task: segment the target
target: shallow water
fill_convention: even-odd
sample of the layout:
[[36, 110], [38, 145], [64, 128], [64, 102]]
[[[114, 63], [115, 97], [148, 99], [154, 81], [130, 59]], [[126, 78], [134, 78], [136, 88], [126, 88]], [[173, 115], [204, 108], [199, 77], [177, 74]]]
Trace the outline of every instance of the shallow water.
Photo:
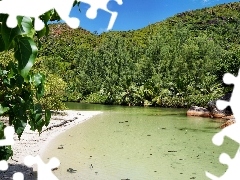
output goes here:
[[[110, 106], [68, 103], [69, 108], [83, 110], [100, 110], [105, 112], [67, 131], [59, 136], [48, 146], [47, 150], [42, 156], [45, 161], [50, 157], [57, 157], [61, 163], [59, 169], [54, 172], [60, 180], [70, 179], [89, 180], [119, 180], [123, 179], [138, 180], [174, 180], [197, 179], [201, 180], [208, 179], [205, 175], [205, 170], [217, 176], [221, 176], [228, 167], [218, 162], [219, 155], [224, 151], [233, 157], [239, 145], [229, 139], [225, 140], [223, 146], [218, 147], [213, 144], [211, 140], [213, 135], [220, 130], [216, 128], [221, 124], [208, 118], [186, 117], [186, 109], [180, 109], [140, 107], [132, 107]], [[74, 174], [67, 172], [68, 167], [77, 170]], [[62, 150], [57, 148], [63, 146]]]

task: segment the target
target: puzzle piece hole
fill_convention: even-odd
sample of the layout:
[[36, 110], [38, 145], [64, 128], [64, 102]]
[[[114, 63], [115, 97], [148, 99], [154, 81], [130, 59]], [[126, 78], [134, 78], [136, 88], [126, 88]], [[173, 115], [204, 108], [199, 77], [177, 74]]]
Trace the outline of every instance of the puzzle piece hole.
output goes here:
[[6, 171], [8, 168], [8, 164], [5, 160], [1, 160], [3, 161], [0, 161], [0, 170], [2, 171]]
[[223, 77], [223, 80], [225, 84], [233, 84], [235, 81], [236, 77], [233, 75], [229, 73], [225, 73]]
[[18, 173], [14, 173], [13, 176], [13, 180], [24, 180], [24, 175], [20, 172], [16, 172]]
[[222, 153], [219, 158], [219, 162], [223, 164], [229, 164], [231, 160], [230, 156], [228, 154], [224, 153]]

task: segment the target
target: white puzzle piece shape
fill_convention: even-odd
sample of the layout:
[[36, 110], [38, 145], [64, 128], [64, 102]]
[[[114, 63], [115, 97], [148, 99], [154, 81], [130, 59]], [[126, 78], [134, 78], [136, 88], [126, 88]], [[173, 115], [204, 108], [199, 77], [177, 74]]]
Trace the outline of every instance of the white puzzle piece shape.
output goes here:
[[0, 146], [6, 146], [13, 145], [14, 143], [14, 136], [13, 138], [14, 134], [14, 128], [9, 126], [7, 126], [6, 128], [5, 126], [4, 133], [5, 139], [1, 139], [0, 142]]
[[40, 157], [41, 156], [34, 156], [36, 157], [30, 156], [26, 156], [24, 160], [25, 165], [27, 165], [29, 167], [33, 165], [33, 164], [37, 164], [38, 168], [37, 167], [38, 176], [38, 180], [44, 180], [49, 179], [54, 180], [58, 180], [58, 178], [53, 174], [52, 169], [58, 167], [60, 165], [60, 161], [56, 158], [55, 157], [51, 158], [49, 162], [46, 164], [44, 163]]
[[[229, 73], [226, 73], [223, 77], [223, 79], [224, 83], [229, 84], [229, 85], [233, 83], [234, 87], [229, 103], [228, 101], [218, 100], [217, 103], [217, 108], [221, 110], [225, 109], [228, 106], [230, 106], [232, 110], [236, 122], [233, 124], [224, 128], [218, 133], [213, 136], [212, 141], [215, 145], [219, 146], [223, 144], [225, 136], [230, 138], [239, 144], [240, 144], [240, 114], [239, 105], [238, 105], [240, 101], [240, 70], [239, 68], [238, 76], [236, 77]], [[236, 153], [234, 158], [232, 160], [229, 155], [225, 153], [222, 153], [219, 158], [220, 163], [229, 165], [228, 166], [228, 170], [220, 177], [218, 177], [208, 172], [205, 172], [206, 176], [211, 179], [214, 180], [230, 180], [228, 179], [235, 180], [240, 179], [240, 173], [239, 169], [240, 165], [240, 148], [239, 148]]]
[[[55, 9], [58, 14], [61, 18], [64, 21], [72, 28], [78, 28], [80, 24], [80, 20], [75, 17], [69, 17], [74, 1], [75, 0], [49, 0], [51, 1], [45, 0], [0, 0], [0, 14], [7, 14], [9, 15], [6, 23], [9, 28], [15, 28], [17, 25], [17, 16], [21, 16], [30, 17], [35, 19], [35, 25], [34, 23], [35, 30], [39, 31], [44, 28], [44, 23], [39, 17], [46, 12], [50, 10]], [[96, 18], [97, 14], [97, 10], [100, 9], [105, 11], [111, 14], [111, 16], [107, 30], [111, 30], [116, 19], [118, 13], [110, 11], [107, 7], [107, 5], [110, 0], [81, 0], [80, 2], [88, 3], [90, 7], [86, 14], [88, 18], [92, 19]], [[123, 4], [122, 0], [115, 0], [119, 5]], [[26, 7], [29, 7], [26, 11]]]

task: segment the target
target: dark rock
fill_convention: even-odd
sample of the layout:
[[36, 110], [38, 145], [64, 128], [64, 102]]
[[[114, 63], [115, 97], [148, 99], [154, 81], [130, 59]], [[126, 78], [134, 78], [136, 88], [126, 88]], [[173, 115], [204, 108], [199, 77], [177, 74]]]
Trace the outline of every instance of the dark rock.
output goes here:
[[220, 118], [225, 116], [229, 116], [233, 114], [231, 108], [229, 106], [225, 109], [223, 110], [219, 110], [216, 106], [216, 102], [217, 100], [221, 100], [230, 101], [231, 95], [232, 93], [229, 92], [227, 93], [223, 96], [216, 100], [215, 100], [208, 102], [207, 107], [207, 108], [211, 113], [211, 117], [216, 118]]
[[190, 116], [208, 117], [215, 118], [222, 118], [227, 116], [231, 116], [233, 114], [231, 108], [229, 106], [225, 109], [223, 110], [219, 110], [216, 106], [216, 102], [217, 100], [221, 100], [230, 101], [230, 99], [232, 94], [230, 91], [223, 96], [216, 100], [212, 100], [207, 103], [207, 108], [195, 106], [191, 106], [189, 110], [187, 111], [187, 115]]
[[67, 172], [72, 173], [76, 173], [74, 172], [78, 171], [71, 168], [69, 168], [68, 167]]

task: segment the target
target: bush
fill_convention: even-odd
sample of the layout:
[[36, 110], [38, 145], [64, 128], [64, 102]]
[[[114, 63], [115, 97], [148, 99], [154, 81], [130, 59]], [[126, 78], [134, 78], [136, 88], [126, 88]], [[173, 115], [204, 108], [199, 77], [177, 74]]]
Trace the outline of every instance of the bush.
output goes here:
[[86, 97], [85, 102], [90, 103], [101, 104], [105, 104], [106, 101], [108, 97], [107, 95], [100, 93], [102, 92], [96, 92], [98, 93], [93, 93], [87, 96], [87, 99]]
[[62, 101], [63, 96], [64, 98], [65, 91], [67, 84], [61, 78], [56, 75], [49, 74], [47, 77], [47, 80], [45, 84], [45, 91], [44, 95], [40, 101], [41, 106], [42, 104], [43, 109], [60, 110], [66, 109], [66, 107], [64, 103]]

